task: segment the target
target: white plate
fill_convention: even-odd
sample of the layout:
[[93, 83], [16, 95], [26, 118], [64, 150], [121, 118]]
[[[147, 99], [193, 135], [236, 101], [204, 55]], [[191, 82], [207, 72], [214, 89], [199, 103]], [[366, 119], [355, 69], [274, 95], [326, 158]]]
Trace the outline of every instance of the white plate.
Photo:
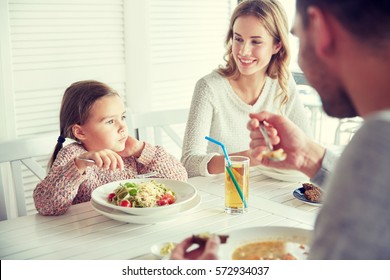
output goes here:
[[307, 204], [314, 206], [320, 206], [323, 204], [320, 202], [314, 202], [307, 199], [304, 195], [305, 190], [304, 187], [301, 187], [293, 191], [293, 196], [298, 199]]
[[[234, 251], [239, 247], [246, 244], [251, 243], [265, 241], [282, 241], [291, 242], [292, 246], [288, 248], [288, 252], [298, 259], [306, 259], [309, 248], [308, 244], [310, 244], [311, 235], [311, 231], [305, 229], [290, 227], [266, 226], [262, 227], [256, 227], [244, 228], [225, 233], [229, 236], [226, 244], [222, 244], [220, 248], [220, 259], [231, 259]], [[304, 248], [300, 247], [304, 244]]]
[[309, 181], [309, 179], [306, 175], [301, 172], [294, 170], [286, 170], [269, 168], [264, 166], [258, 166], [258, 167], [261, 171], [261, 173], [268, 177], [283, 181], [292, 182], [300, 182]]
[[[121, 211], [129, 214], [136, 215], [161, 215], [176, 214], [179, 210], [178, 206], [179, 206], [195, 197], [197, 190], [191, 185], [185, 182], [167, 179], [153, 178], [148, 178], [144, 179], [132, 179], [112, 182], [101, 186], [97, 188], [92, 192], [91, 196], [92, 200], [98, 204], [112, 209]], [[170, 205], [143, 208], [129, 207], [124, 207], [115, 205], [108, 202], [107, 199], [108, 195], [111, 193], [122, 183], [130, 182], [138, 184], [143, 182], [147, 182], [153, 180], [159, 183], [163, 183], [168, 188], [172, 190], [176, 195], [176, 202]]]
[[144, 216], [130, 215], [124, 212], [120, 211], [100, 205], [95, 202], [91, 199], [91, 204], [94, 209], [101, 214], [109, 218], [119, 221], [128, 223], [141, 224], [154, 224], [168, 221], [173, 220], [181, 216], [185, 213], [195, 208], [199, 205], [201, 201], [201, 197], [197, 194], [194, 198], [179, 206], [178, 205], [179, 210], [177, 214], [171, 215], [162, 215]]

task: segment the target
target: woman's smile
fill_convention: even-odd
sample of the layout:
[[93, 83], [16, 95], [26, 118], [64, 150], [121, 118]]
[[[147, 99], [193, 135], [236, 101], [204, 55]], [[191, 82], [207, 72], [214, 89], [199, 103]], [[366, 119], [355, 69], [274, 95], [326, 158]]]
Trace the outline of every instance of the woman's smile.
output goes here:
[[238, 55], [238, 59], [240, 63], [244, 66], [249, 66], [255, 62], [256, 60], [257, 59], [243, 57], [239, 56]]

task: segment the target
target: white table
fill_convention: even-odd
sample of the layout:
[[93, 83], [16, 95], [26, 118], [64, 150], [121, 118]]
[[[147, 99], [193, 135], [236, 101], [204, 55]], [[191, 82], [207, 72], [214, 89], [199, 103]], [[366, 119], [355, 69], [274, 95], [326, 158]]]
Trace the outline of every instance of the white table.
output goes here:
[[195, 209], [172, 221], [156, 224], [149, 224], [145, 225], [124, 223], [109, 219], [93, 210], [89, 202], [72, 206], [65, 215], [53, 217], [37, 215], [26, 216], [0, 222], [0, 259], [130, 259], [154, 259], [149, 250], [152, 244], [163, 241], [179, 242], [186, 237], [196, 233], [209, 232], [221, 233], [240, 228], [258, 226], [291, 226], [312, 229], [319, 207], [304, 204], [292, 196], [292, 191], [298, 187], [299, 183], [284, 182], [265, 177], [258, 168], [252, 167], [250, 176], [249, 211], [242, 215], [229, 215], [224, 213], [224, 182], [223, 174], [211, 177], [194, 177], [188, 181], [198, 189], [202, 199], [201, 204]]

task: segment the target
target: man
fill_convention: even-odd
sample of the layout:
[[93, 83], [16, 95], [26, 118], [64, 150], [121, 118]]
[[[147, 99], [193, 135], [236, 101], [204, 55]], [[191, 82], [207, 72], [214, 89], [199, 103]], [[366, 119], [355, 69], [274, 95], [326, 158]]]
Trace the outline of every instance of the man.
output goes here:
[[[348, 0], [297, 0], [297, 11], [293, 32], [300, 39], [299, 63], [307, 79], [320, 94], [325, 112], [331, 116], [342, 118], [360, 116], [366, 121], [345, 149], [339, 160], [329, 151], [305, 136], [301, 130], [281, 116], [264, 112], [252, 115], [248, 127], [251, 137], [250, 147], [253, 155], [265, 165], [278, 168], [297, 169], [309, 176], [315, 184], [322, 186], [328, 191], [315, 225], [313, 241], [309, 255], [310, 259], [390, 259], [390, 76], [390, 1]], [[284, 162], [272, 162], [262, 157], [262, 153], [266, 148], [264, 140], [258, 130], [260, 120], [268, 123], [268, 131], [274, 148], [283, 148], [288, 156]], [[173, 258], [185, 258], [187, 255], [177, 255], [174, 251]], [[208, 246], [215, 252], [218, 245]], [[203, 251], [210, 256], [210, 249]], [[184, 250], [179, 245], [178, 252]]]

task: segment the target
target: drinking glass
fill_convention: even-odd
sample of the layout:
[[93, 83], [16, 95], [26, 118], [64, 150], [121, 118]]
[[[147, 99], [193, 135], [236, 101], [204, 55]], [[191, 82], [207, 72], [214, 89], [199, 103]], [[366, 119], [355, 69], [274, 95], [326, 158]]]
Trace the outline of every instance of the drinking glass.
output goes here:
[[250, 160], [248, 157], [240, 156], [231, 156], [230, 159], [231, 166], [229, 167], [227, 160], [225, 158], [225, 212], [229, 214], [241, 214], [247, 212], [247, 207], [242, 200], [231, 177], [231, 176], [227, 170], [228, 167], [233, 172], [231, 172], [234, 176], [243, 195], [247, 203], [248, 200], [249, 178], [249, 164]]

